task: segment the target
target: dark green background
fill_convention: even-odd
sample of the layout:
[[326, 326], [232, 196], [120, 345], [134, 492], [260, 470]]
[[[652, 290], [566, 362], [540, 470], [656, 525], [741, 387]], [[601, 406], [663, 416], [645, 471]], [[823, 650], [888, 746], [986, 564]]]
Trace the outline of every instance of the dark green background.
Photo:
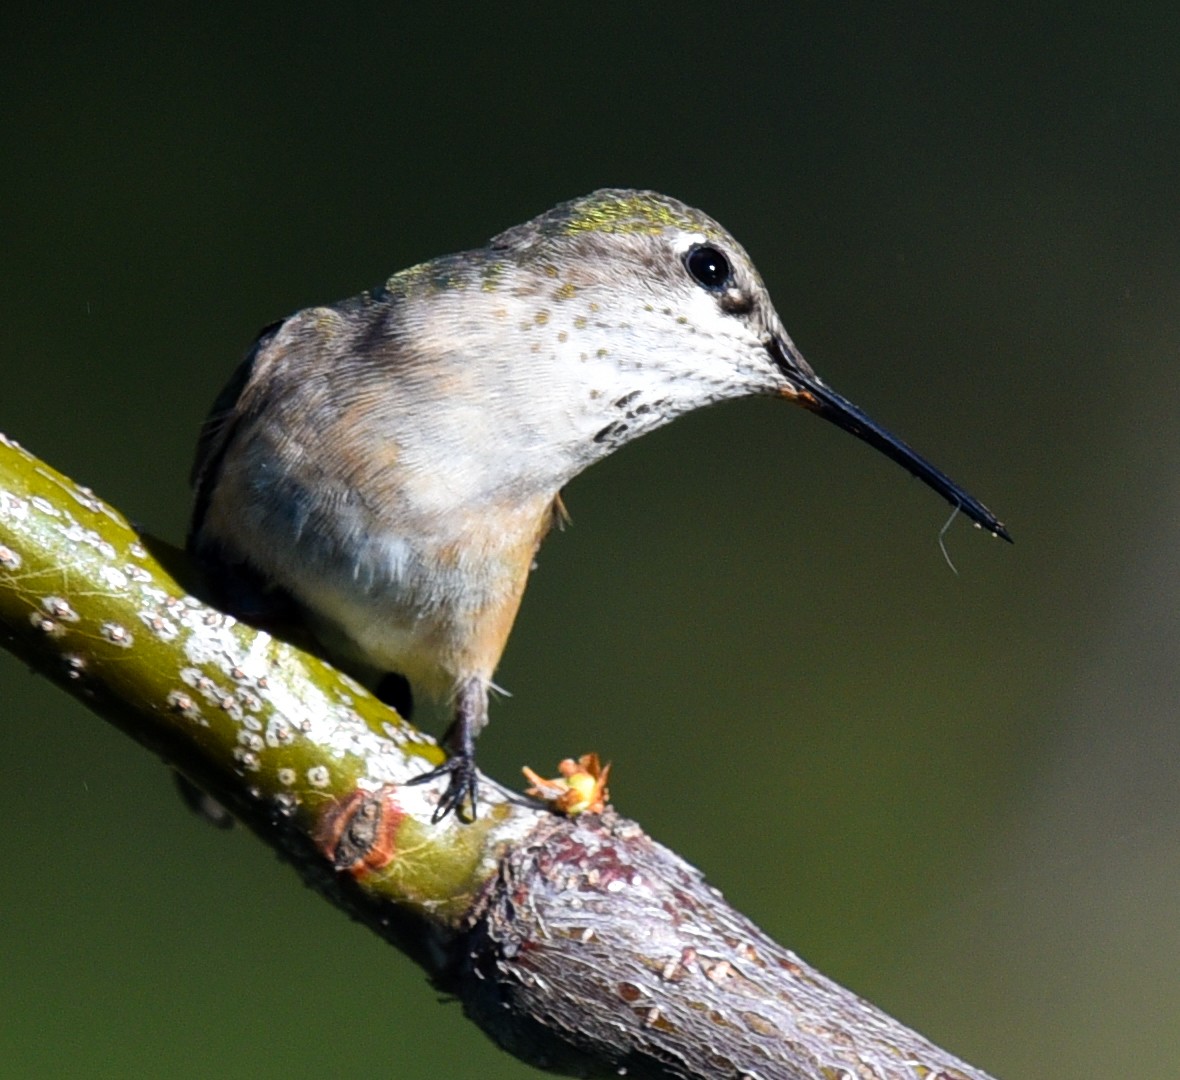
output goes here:
[[[548, 541], [499, 678], [515, 695], [497, 703], [480, 761], [503, 780], [593, 746], [615, 762], [616, 804], [704, 869], [740, 908], [819, 967], [961, 1055], [1005, 1078], [1175, 1077], [1180, 1043], [1180, 735], [1177, 728], [1177, 348], [1180, 325], [1180, 20], [1142, 5], [1117, 18], [1085, 5], [982, 10], [766, 3], [657, 6], [208, 6], [201, 13], [83, 7], [0, 22], [0, 427], [167, 537], [183, 535], [191, 444], [208, 404], [258, 327], [302, 305], [351, 295], [414, 261], [474, 244], [558, 201], [606, 184], [655, 187], [707, 209], [745, 242], [791, 333], [821, 374], [991, 505], [1014, 530], [1014, 549], [956, 522], [947, 541], [960, 575], [946, 568], [936, 541], [948, 510], [931, 493], [850, 437], [788, 406], [751, 400], [689, 417], [596, 467], [567, 492], [575, 527]], [[218, 834], [182, 811], [158, 762], [7, 657], [1, 657], [3, 869], [0, 879], [0, 1057], [5, 1075], [520, 1077], [530, 1074], [434, 997], [416, 968], [314, 897], [249, 836]]]

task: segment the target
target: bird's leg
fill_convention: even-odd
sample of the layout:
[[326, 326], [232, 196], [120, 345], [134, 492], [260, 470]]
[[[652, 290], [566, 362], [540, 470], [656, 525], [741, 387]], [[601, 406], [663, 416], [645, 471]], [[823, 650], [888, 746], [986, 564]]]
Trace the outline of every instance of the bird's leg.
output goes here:
[[448, 760], [438, 767], [412, 779], [407, 783], [415, 785], [445, 776], [449, 777], [448, 783], [432, 816], [432, 822], [437, 823], [453, 811], [462, 820], [473, 821], [477, 815], [477, 772], [474, 759], [475, 738], [488, 722], [488, 685], [486, 680], [478, 676], [472, 676], [463, 680], [457, 687], [455, 716], [442, 741], [449, 754]]

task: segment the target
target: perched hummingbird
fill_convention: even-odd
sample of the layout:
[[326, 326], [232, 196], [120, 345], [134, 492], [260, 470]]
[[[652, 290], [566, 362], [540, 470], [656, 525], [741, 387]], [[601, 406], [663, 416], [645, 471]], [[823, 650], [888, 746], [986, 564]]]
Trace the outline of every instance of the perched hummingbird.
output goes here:
[[630, 190], [599, 190], [497, 235], [483, 248], [438, 258], [395, 274], [384, 285], [335, 305], [307, 308], [264, 330], [216, 403], [202, 430], [193, 474], [196, 496], [188, 543], [226, 606], [244, 615], [292, 602], [328, 654], [358, 678], [453, 700], [454, 716], [444, 738], [449, 760], [414, 781], [447, 778], [434, 818], [476, 813], [475, 738], [488, 722], [488, 691], [517, 612], [537, 548], [562, 510], [559, 492], [579, 472], [639, 436], [705, 404], [748, 395], [771, 395], [794, 401], [853, 433], [909, 470], [985, 529], [1008, 540], [1007, 530], [988, 509], [819, 379], [790, 340], [751, 261], [733, 237], [707, 215], [661, 194]]

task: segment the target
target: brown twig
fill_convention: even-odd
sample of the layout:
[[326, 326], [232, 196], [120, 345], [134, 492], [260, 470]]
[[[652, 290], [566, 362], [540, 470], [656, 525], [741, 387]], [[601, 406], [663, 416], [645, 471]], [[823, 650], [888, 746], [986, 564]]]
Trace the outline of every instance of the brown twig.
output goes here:
[[509, 800], [487, 779], [481, 785], [481, 815], [474, 824], [429, 821], [438, 791], [404, 782], [442, 758], [434, 743], [318, 658], [204, 605], [177, 582], [186, 567], [182, 554], [138, 534], [108, 505], [0, 435], [0, 643], [185, 774], [291, 862], [308, 884], [411, 956], [503, 1047], [523, 1060], [567, 1075], [785, 1080], [984, 1080], [988, 1078], [824, 977], [735, 912], [698, 872], [612, 810], [572, 817]]

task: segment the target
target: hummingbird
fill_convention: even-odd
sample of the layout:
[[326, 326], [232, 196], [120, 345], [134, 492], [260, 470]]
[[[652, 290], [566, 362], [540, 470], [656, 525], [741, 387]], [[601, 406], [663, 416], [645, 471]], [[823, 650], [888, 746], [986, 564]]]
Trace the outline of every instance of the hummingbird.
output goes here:
[[415, 694], [450, 700], [453, 717], [443, 738], [448, 760], [410, 782], [442, 782], [434, 819], [473, 820], [477, 812], [476, 738], [488, 721], [489, 692], [541, 541], [564, 513], [560, 492], [573, 477], [625, 444], [701, 406], [755, 394], [794, 402], [850, 432], [903, 466], [985, 530], [1010, 541], [1005, 527], [985, 506], [819, 378], [791, 341], [748, 254], [726, 230], [703, 212], [650, 190], [605, 189], [565, 203], [495, 236], [485, 247], [444, 256], [393, 274], [384, 284], [336, 304], [306, 308], [264, 329], [218, 398], [201, 430], [192, 479], [196, 498], [187, 541], [219, 603], [243, 617], [294, 610], [330, 658], [406, 713]]

